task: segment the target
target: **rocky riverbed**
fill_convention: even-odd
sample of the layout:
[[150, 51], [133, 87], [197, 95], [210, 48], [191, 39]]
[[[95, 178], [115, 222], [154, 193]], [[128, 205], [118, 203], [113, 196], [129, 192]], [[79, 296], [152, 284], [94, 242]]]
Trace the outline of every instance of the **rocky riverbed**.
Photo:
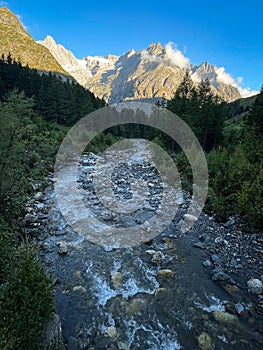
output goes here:
[[[99, 245], [91, 242], [71, 228], [63, 217], [58, 207], [53, 186], [55, 180], [51, 173], [47, 180], [51, 183], [44, 192], [37, 192], [34, 199], [27, 203], [27, 212], [23, 224], [31, 235], [37, 238], [40, 250], [40, 257], [48, 272], [52, 272], [57, 309], [67, 349], [141, 349], [145, 350], [196, 349], [206, 350], [213, 349], [261, 349], [263, 345], [263, 235], [244, 233], [239, 218], [230, 218], [226, 224], [217, 223], [213, 218], [203, 212], [190, 231], [182, 233], [179, 228], [180, 221], [186, 213], [191, 199], [189, 195], [184, 192], [176, 198], [178, 210], [172, 223], [160, 234], [146, 242], [132, 247], [119, 248], [109, 245]], [[114, 196], [125, 201], [133, 198], [128, 176], [143, 178], [147, 185], [147, 199], [141, 208], [128, 215], [122, 215], [106, 209], [97, 197], [93, 187], [92, 176], [97, 159], [97, 155], [89, 154], [82, 157], [77, 182], [82, 197], [88, 210], [104, 225], [116, 227], [132, 228], [147, 221], [158, 211], [162, 198], [162, 184], [152, 165], [139, 157], [135, 158], [128, 164], [120, 164], [112, 175]], [[187, 220], [195, 220], [189, 216]]]

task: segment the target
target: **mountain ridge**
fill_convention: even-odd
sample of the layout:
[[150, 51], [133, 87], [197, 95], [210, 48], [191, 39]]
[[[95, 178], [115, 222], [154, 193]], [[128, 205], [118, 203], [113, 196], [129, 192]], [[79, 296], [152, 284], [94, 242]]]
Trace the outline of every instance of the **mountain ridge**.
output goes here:
[[[48, 48], [66, 70], [82, 85], [86, 87], [99, 97], [105, 99], [110, 103], [114, 103], [126, 100], [157, 99], [165, 95], [166, 98], [172, 98], [175, 92], [185, 75], [186, 69], [190, 69], [193, 80], [197, 83], [206, 78], [210, 80], [212, 86], [212, 90], [223, 99], [229, 102], [233, 101], [242, 97], [237, 87], [217, 81], [217, 67], [205, 62], [198, 66], [189, 64], [188, 60], [177, 53], [169, 46], [164, 47], [159, 43], [152, 43], [145, 49], [135, 51], [132, 49], [120, 56], [111, 55], [103, 56], [86, 56], [82, 60], [75, 58], [75, 60], [79, 65], [70, 66], [69, 62], [65, 62], [65, 55], [60, 56], [61, 45], [56, 43], [52, 37], [52, 44], [49, 35], [42, 41], [37, 42]], [[64, 48], [64, 53], [71, 52]]]

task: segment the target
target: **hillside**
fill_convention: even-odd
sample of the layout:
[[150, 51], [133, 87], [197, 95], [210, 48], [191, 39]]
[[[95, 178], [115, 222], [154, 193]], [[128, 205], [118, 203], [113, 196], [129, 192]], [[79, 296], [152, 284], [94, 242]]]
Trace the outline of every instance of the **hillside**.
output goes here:
[[27, 32], [16, 16], [8, 9], [5, 6], [0, 9], [0, 55], [4, 54], [6, 56], [11, 52], [12, 57], [20, 61], [23, 65], [27, 65], [31, 68], [35, 68], [39, 70], [56, 72], [68, 75], [68, 74], [61, 66], [46, 48], [41, 45], [37, 44], [31, 36]]

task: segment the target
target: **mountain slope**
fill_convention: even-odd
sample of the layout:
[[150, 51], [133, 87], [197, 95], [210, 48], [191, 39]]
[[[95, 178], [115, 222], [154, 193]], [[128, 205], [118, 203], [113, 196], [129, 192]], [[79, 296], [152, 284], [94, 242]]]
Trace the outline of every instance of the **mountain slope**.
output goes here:
[[110, 55], [105, 57], [97, 56], [88, 56], [81, 60], [75, 58], [72, 53], [54, 41], [49, 35], [45, 40], [39, 42], [50, 50], [50, 51], [67, 71], [80, 83], [92, 91], [98, 96], [107, 100], [111, 103], [119, 102], [123, 100], [144, 99], [156, 99], [165, 95], [167, 99], [173, 97], [174, 93], [182, 80], [186, 70], [190, 68], [193, 79], [196, 83], [208, 77], [212, 85], [214, 92], [227, 101], [233, 101], [241, 97], [237, 87], [221, 82], [218, 75], [218, 68], [205, 62], [199, 66], [189, 65], [186, 59], [175, 54], [171, 47], [167, 46], [163, 48], [160, 43], [154, 44], [150, 44], [147, 49], [136, 52], [133, 49], [121, 56], [116, 56]]
[[35, 68], [39, 70], [56, 72], [68, 75], [68, 74], [61, 66], [51, 54], [50, 51], [41, 45], [37, 44], [34, 40], [26, 31], [16, 16], [10, 11], [6, 7], [2, 7], [0, 10], [0, 55], [4, 54], [5, 58], [11, 52], [12, 57], [20, 61], [24, 65], [28, 64], [29, 68]]

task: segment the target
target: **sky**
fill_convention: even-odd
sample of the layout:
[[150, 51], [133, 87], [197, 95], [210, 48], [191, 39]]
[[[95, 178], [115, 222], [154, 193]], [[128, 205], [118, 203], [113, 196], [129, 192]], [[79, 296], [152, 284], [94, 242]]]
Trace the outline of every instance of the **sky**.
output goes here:
[[149, 44], [159, 42], [164, 46], [168, 44], [177, 52], [181, 53], [193, 64], [198, 65], [205, 61], [217, 66], [223, 80], [227, 80], [243, 89], [243, 95], [249, 94], [250, 90], [259, 90], [263, 82], [263, 40], [262, 30], [263, 4], [261, 0], [240, 1], [234, 0], [207, 1], [163, 0], [159, 2], [144, 0], [123, 1], [103, 0], [76, 0], [72, 1], [64, 0], [10, 0], [0, 1], [0, 6], [6, 6], [20, 18], [27, 30], [35, 40], [43, 40], [47, 34], [53, 36], [55, 40], [73, 52], [78, 59], [90, 55], [101, 55], [105, 56], [109, 54], [120, 55], [132, 49], [138, 50], [147, 48]]

